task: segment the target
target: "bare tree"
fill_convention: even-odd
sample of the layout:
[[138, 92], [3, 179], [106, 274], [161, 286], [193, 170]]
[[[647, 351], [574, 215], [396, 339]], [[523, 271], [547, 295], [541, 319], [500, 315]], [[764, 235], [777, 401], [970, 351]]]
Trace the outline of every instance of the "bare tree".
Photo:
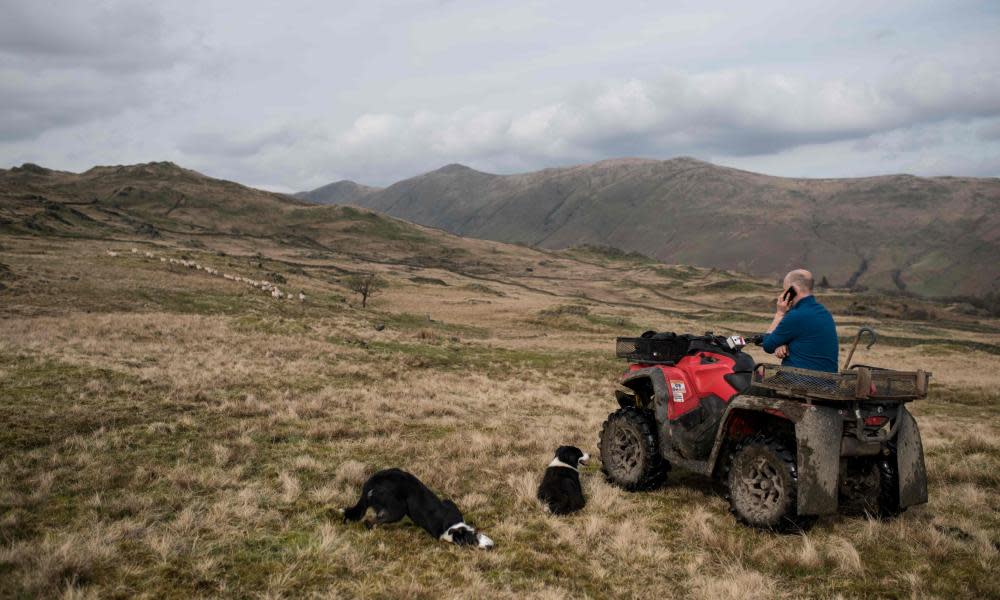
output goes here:
[[384, 282], [375, 273], [367, 272], [349, 276], [345, 279], [345, 283], [348, 288], [361, 296], [362, 302], [362, 308], [366, 307], [368, 299], [373, 296], [384, 288]]

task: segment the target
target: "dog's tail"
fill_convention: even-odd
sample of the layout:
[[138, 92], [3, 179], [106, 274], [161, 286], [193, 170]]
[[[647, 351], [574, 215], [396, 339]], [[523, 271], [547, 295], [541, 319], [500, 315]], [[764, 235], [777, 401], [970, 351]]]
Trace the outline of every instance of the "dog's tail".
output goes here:
[[363, 492], [362, 495], [355, 506], [341, 509], [344, 521], [358, 521], [364, 516], [368, 508], [367, 497]]

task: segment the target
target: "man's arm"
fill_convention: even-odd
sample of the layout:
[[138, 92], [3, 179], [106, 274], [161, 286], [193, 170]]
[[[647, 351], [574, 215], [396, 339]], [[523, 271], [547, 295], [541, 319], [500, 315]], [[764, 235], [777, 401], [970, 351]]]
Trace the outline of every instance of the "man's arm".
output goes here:
[[776, 349], [789, 343], [794, 337], [797, 332], [797, 320], [796, 315], [789, 313], [783, 314], [776, 314], [774, 319], [778, 324], [771, 323], [773, 328], [764, 338], [762, 344], [764, 351], [770, 354], [774, 353]]

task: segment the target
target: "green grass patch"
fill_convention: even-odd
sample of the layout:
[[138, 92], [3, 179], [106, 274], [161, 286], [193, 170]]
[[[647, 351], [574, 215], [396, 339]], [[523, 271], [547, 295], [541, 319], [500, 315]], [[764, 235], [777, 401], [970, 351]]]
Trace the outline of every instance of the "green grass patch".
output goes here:
[[706, 291], [729, 292], [739, 292], [743, 293], [754, 292], [758, 292], [768, 290], [772, 287], [766, 284], [756, 282], [741, 280], [727, 280], [709, 283], [701, 287]]
[[452, 323], [430, 319], [426, 315], [422, 316], [409, 313], [383, 313], [371, 320], [384, 324], [386, 328], [407, 331], [430, 330], [445, 335], [461, 336], [467, 338], [484, 338], [490, 335], [489, 329], [471, 325]]
[[590, 259], [598, 259], [606, 261], [613, 261], [637, 264], [654, 264], [660, 262], [655, 259], [636, 251], [627, 251], [613, 246], [584, 244], [584, 245], [574, 247], [564, 252], [570, 256], [585, 260]]
[[506, 294], [501, 291], [492, 288], [482, 284], [474, 283], [462, 286], [462, 289], [474, 292], [497, 297], [506, 297]]
[[474, 370], [494, 374], [507, 374], [514, 369], [533, 369], [548, 371], [561, 368], [591, 372], [595, 370], [610, 370], [615, 363], [614, 357], [599, 353], [581, 353], [563, 354], [524, 350], [516, 350], [471, 344], [446, 343], [440, 345], [391, 341], [376, 341], [367, 343], [367, 350], [386, 359], [398, 358], [404, 367], [450, 371], [457, 370]]
[[232, 330], [242, 333], [262, 333], [274, 335], [301, 335], [310, 332], [311, 328], [303, 321], [276, 316], [244, 315], [231, 321]]
[[[983, 342], [949, 339], [921, 337], [915, 336], [911, 337], [878, 335], [878, 344], [896, 347], [910, 347], [923, 346], [942, 349], [946, 352], [956, 349], [967, 352], [971, 350], [978, 351], [994, 355], [1000, 355], [1000, 345]], [[840, 344], [853, 345], [856, 337], [839, 337]], [[861, 343], [867, 343], [867, 336]]]
[[112, 370], [79, 366], [21, 355], [0, 354], [0, 369], [4, 370], [3, 391], [0, 397], [0, 446], [4, 452], [23, 451], [59, 443], [74, 435], [87, 434], [102, 427], [113, 426], [135, 421], [135, 416], [131, 403], [110, 401], [99, 391], [108, 388], [115, 389], [139, 384], [134, 378]]
[[346, 219], [354, 222], [343, 230], [347, 233], [356, 234], [373, 238], [385, 240], [419, 242], [429, 242], [430, 238], [415, 228], [373, 213], [359, 211], [349, 207], [343, 207], [342, 212]]
[[446, 282], [440, 279], [420, 276], [415, 276], [410, 278], [410, 281], [419, 284], [430, 285], [445, 286], [449, 286]]
[[679, 265], [681, 266], [659, 267], [654, 267], [653, 270], [656, 274], [666, 278], [681, 282], [687, 282], [697, 278], [702, 278], [703, 274], [699, 269], [689, 266]]

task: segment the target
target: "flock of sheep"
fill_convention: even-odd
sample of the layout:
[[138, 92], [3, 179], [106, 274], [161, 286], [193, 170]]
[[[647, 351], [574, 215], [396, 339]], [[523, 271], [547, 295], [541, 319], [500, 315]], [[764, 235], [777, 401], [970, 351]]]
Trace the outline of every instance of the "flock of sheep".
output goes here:
[[[160, 262], [202, 271], [214, 276], [220, 276], [228, 280], [246, 284], [270, 294], [274, 298], [279, 300], [283, 298], [290, 301], [294, 299], [294, 294], [290, 292], [284, 292], [270, 281], [256, 280], [238, 275], [234, 275], [227, 273], [221, 273], [216, 269], [202, 265], [190, 260], [159, 257]], [[152, 259], [158, 258], [152, 252], [146, 251], [142, 254], [147, 258]], [[301, 290], [297, 295], [299, 302], [304, 302], [307, 298]], [[115, 257], [119, 256], [121, 252], [107, 250], [108, 256]], [[131, 254], [138, 254], [139, 250], [132, 247]]]

